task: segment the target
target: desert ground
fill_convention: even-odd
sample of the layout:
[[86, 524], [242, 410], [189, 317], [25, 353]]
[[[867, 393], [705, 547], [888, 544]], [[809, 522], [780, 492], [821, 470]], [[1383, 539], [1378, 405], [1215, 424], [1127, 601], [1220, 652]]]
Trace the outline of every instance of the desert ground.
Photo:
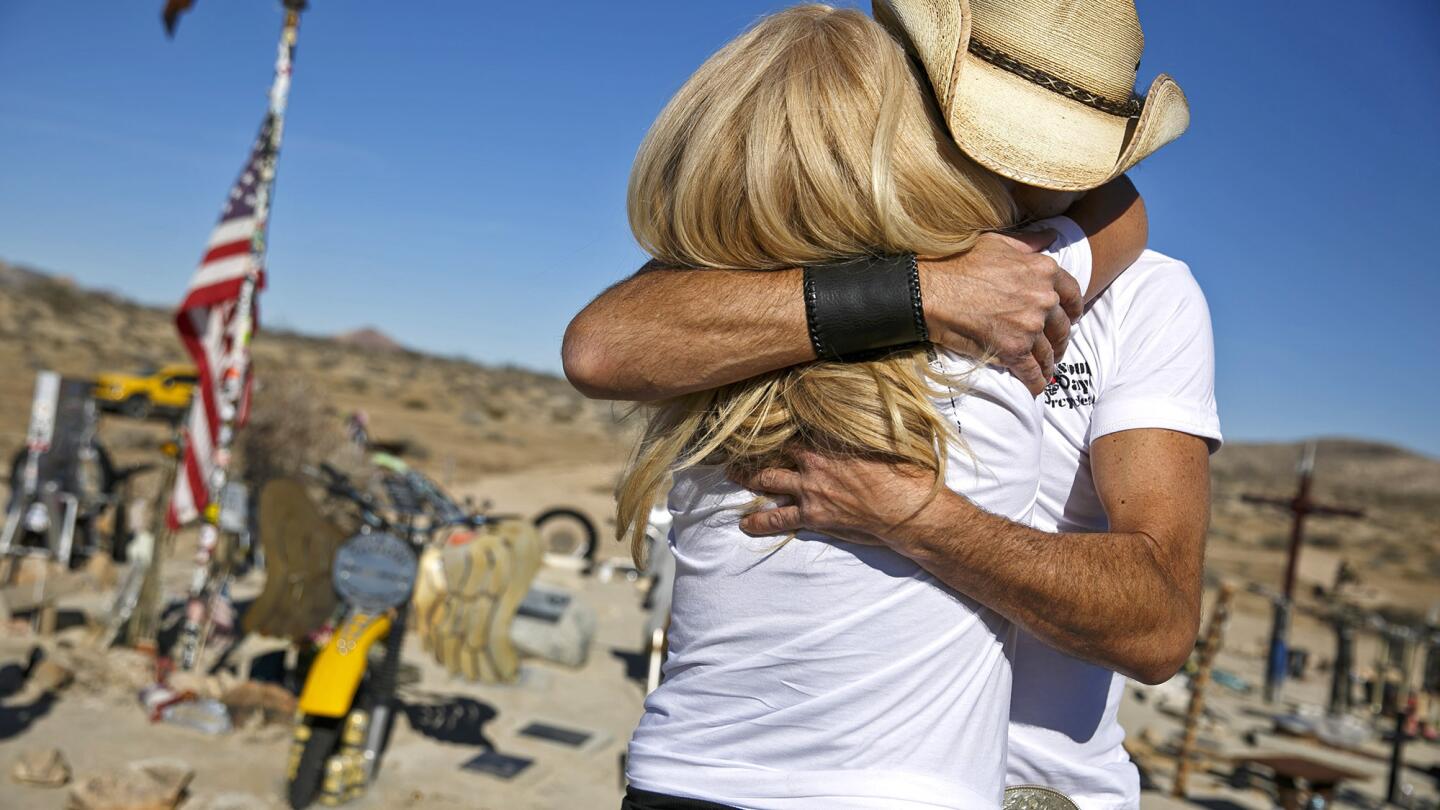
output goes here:
[[[401, 693], [403, 706], [380, 777], [368, 793], [348, 806], [363, 808], [617, 808], [624, 745], [643, 708], [642, 610], [638, 585], [602, 561], [627, 555], [613, 537], [613, 487], [635, 429], [614, 406], [586, 401], [555, 376], [412, 352], [369, 330], [335, 338], [263, 331], [255, 344], [255, 433], [289, 444], [287, 459], [333, 453], [346, 415], [362, 408], [369, 416], [372, 436], [403, 448], [406, 459], [458, 495], [526, 516], [561, 503], [586, 511], [602, 528], [599, 574], [587, 576], [559, 565], [542, 568], [538, 581], [569, 590], [594, 612], [598, 624], [586, 663], [578, 669], [527, 659], [515, 684], [485, 686], [450, 676], [410, 638]], [[1290, 519], [1283, 511], [1246, 502], [1242, 495], [1291, 496], [1298, 445], [1229, 443], [1214, 459], [1214, 515], [1208, 550], [1208, 607], [1222, 581], [1239, 587], [1215, 667], [1228, 677], [1211, 684], [1188, 801], [1169, 798], [1177, 741], [1189, 692], [1185, 674], [1160, 687], [1131, 687], [1121, 714], [1148, 785], [1144, 807], [1264, 808], [1275, 804], [1265, 788], [1229, 786], [1232, 757], [1297, 752], [1360, 773], [1337, 797], [1344, 806], [1378, 807], [1386, 793], [1388, 746], [1375, 723], [1364, 742], [1344, 750], [1276, 731], [1274, 715], [1318, 711], [1328, 693], [1336, 636], [1313, 613], [1334, 602], [1336, 572], [1344, 560], [1360, 577], [1343, 590], [1344, 601], [1401, 622], [1417, 622], [1440, 603], [1440, 462], [1396, 447], [1353, 440], [1326, 440], [1318, 446], [1316, 499], [1367, 510], [1363, 518], [1312, 518], [1301, 560], [1293, 645], [1310, 651], [1309, 670], [1271, 706], [1260, 698], [1270, 601], [1249, 587], [1279, 589]], [[136, 695], [154, 677], [149, 660], [130, 649], [94, 649], [89, 627], [104, 621], [112, 597], [107, 586], [124, 570], [105, 573], [61, 601], [57, 632], [40, 634], [33, 615], [20, 610], [0, 627], [0, 801], [0, 808], [75, 807], [74, 786], [145, 759], [177, 760], [194, 775], [176, 806], [189, 810], [281, 808], [289, 724], [252, 720], [221, 736], [148, 720]], [[32, 271], [0, 263], [0, 370], [0, 450], [22, 446], [35, 371], [45, 368], [81, 377], [184, 359], [166, 312]], [[106, 416], [99, 435], [121, 464], [152, 460], [169, 427]], [[1416, 807], [1440, 803], [1440, 745], [1413, 740], [1401, 775]], [[17, 784], [9, 774], [13, 762], [48, 749], [59, 749], [72, 774], [63, 788]], [[489, 750], [534, 761], [509, 780], [461, 769], [462, 764]], [[186, 533], [165, 565], [166, 596], [178, 601], [188, 581], [193, 534]], [[518, 730], [536, 719], [587, 733], [588, 740], [573, 748], [521, 735]], [[1366, 669], [1381, 655], [1376, 637], [1362, 634], [1356, 664]], [[20, 675], [37, 647], [55, 666], [27, 680]], [[237, 597], [259, 590], [264, 572], [255, 571], [236, 583]], [[148, 498], [157, 476], [142, 478], [135, 495]], [[243, 446], [238, 469], [260, 469]], [[258, 438], [247, 450], [253, 455], [267, 451]]]

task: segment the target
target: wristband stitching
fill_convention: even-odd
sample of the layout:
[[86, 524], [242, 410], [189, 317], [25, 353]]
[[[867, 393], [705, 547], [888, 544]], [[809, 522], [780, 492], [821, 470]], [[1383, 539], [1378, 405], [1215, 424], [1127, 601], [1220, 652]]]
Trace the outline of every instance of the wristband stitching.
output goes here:
[[912, 313], [915, 323], [915, 329], [919, 342], [929, 342], [928, 326], [924, 315], [920, 281], [918, 271], [918, 257], [914, 254], [909, 254], [909, 278], [912, 300]]
[[802, 272], [804, 297], [808, 332], [812, 347], [818, 359], [827, 360], [836, 359], [827, 350], [819, 334], [816, 313], [817, 290], [810, 267], [803, 267]]

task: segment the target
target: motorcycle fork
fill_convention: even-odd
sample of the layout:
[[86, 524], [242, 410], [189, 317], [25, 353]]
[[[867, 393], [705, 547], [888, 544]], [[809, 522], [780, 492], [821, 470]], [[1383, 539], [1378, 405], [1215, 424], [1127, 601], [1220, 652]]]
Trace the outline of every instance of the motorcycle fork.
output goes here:
[[373, 671], [371, 697], [373, 702], [369, 716], [365, 744], [363, 749], [364, 777], [367, 784], [372, 781], [379, 768], [379, 761], [385, 741], [386, 733], [392, 720], [394, 701], [408, 616], [409, 600], [396, 607], [390, 631], [385, 640], [385, 653], [378, 667]]

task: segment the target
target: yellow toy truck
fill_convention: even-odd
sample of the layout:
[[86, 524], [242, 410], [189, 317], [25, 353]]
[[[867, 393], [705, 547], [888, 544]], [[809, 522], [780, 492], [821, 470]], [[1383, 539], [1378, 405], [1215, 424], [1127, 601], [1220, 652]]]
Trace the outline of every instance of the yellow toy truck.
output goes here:
[[97, 378], [93, 395], [102, 410], [138, 419], [144, 419], [153, 415], [169, 417], [180, 416], [189, 407], [198, 377], [194, 366], [186, 364], [169, 364], [158, 369], [137, 375], [118, 373], [102, 374]]

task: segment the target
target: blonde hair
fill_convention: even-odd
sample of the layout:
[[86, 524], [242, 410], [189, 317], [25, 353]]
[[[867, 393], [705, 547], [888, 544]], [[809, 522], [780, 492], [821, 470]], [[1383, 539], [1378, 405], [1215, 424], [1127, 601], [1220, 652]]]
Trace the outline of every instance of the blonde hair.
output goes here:
[[[802, 266], [875, 251], [941, 256], [968, 250], [981, 232], [1013, 224], [1014, 204], [998, 181], [964, 157], [949, 139], [899, 44], [877, 23], [858, 11], [806, 4], [767, 17], [708, 59], [667, 104], [641, 146], [630, 176], [627, 213], [638, 243], [663, 263], [681, 267], [773, 269]], [[722, 464], [733, 474], [785, 463], [785, 451], [796, 446], [911, 463], [943, 477], [946, 439], [955, 432], [932, 404], [938, 388], [951, 382], [930, 367], [925, 348], [913, 348], [861, 363], [814, 362], [657, 403], [617, 493], [619, 534], [629, 539], [637, 563], [642, 560], [647, 515], [673, 471], [701, 464]]]

